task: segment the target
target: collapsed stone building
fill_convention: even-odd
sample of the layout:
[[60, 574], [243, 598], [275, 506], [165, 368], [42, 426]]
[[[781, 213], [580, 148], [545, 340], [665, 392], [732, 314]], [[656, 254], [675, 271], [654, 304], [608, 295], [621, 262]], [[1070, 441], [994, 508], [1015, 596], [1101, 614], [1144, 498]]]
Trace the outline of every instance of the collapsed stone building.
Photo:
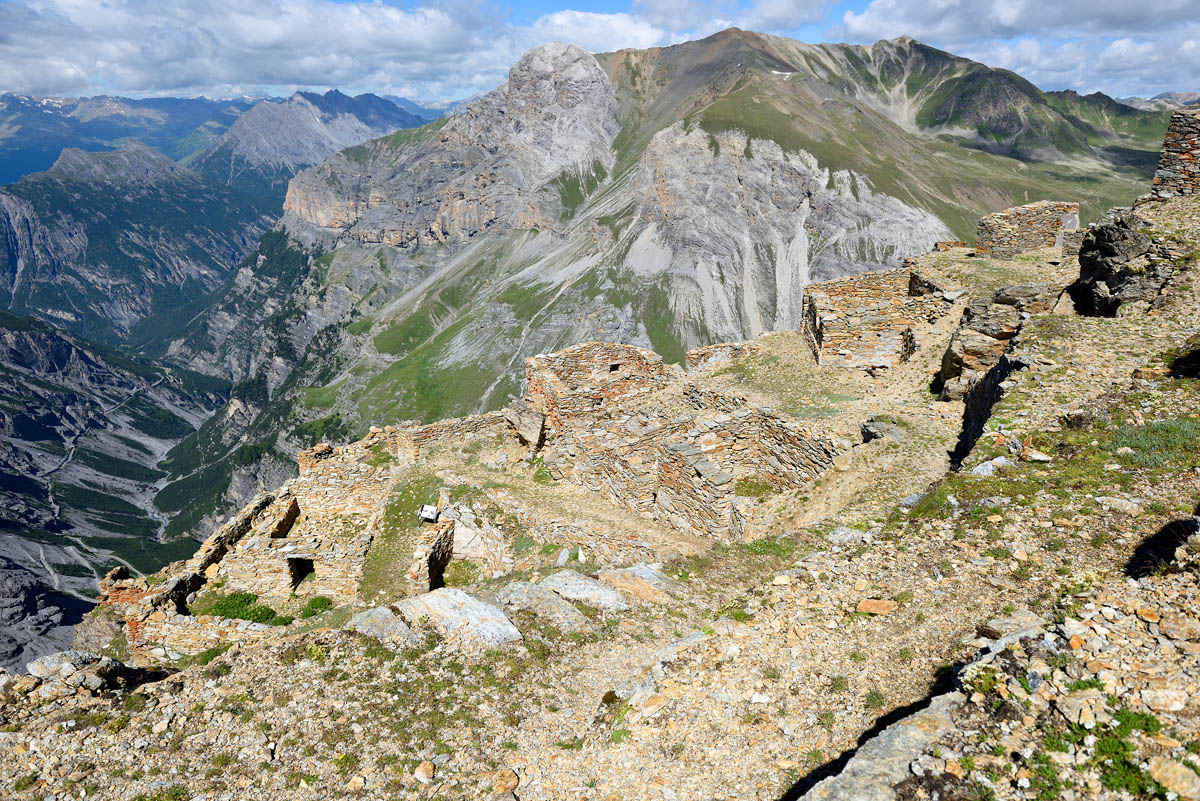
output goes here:
[[[683, 380], [677, 369], [667, 367], [656, 353], [632, 346], [603, 343], [587, 343], [549, 356], [536, 356], [527, 361], [526, 381], [532, 403], [546, 410], [548, 436], [543, 459], [553, 473], [597, 491], [618, 506], [659, 519], [678, 529], [727, 542], [743, 537], [753, 502], [738, 499], [738, 481], [760, 482], [775, 489], [797, 487], [813, 479], [830, 467], [837, 450], [830, 438], [749, 403], [743, 396], [706, 390]], [[730, 356], [713, 357], [716, 351], [708, 347], [690, 357], [690, 364], [719, 364]], [[676, 376], [673, 386], [665, 379]]]
[[894, 270], [856, 275], [806, 287], [802, 310], [802, 335], [818, 364], [860, 369], [875, 373], [907, 362], [917, 347], [914, 330], [932, 323], [947, 311], [949, 298], [936, 286], [908, 267]]
[[[758, 502], [738, 495], [739, 480], [779, 489], [800, 486], [830, 467], [838, 449], [828, 437], [751, 404], [741, 396], [701, 389], [678, 366], [667, 365], [652, 350], [592, 341], [553, 354], [533, 356], [526, 363], [527, 396], [506, 410], [433, 423], [373, 428], [364, 439], [343, 446], [319, 445], [298, 454], [299, 475], [274, 492], [261, 493], [209, 537], [192, 558], [167, 567], [155, 582], [115, 570], [102, 584], [100, 605], [105, 612], [88, 622], [97, 643], [122, 634], [133, 660], [147, 662], [197, 653], [226, 642], [250, 642], [272, 635], [272, 625], [192, 613], [191, 605], [202, 592], [248, 593], [265, 603], [323, 596], [338, 606], [358, 599], [370, 550], [386, 518], [390, 494], [404, 472], [434, 448], [455, 448], [478, 437], [522, 445], [557, 477], [584, 486], [618, 507], [656, 519], [686, 534], [723, 541], [741, 538]], [[511, 545], [503, 533], [469, 506], [455, 504], [443, 490], [431, 521], [419, 528], [406, 560], [409, 595], [437, 589], [451, 558], [470, 558], [495, 576], [512, 571]], [[707, 370], [754, 346], [729, 345], [691, 354], [690, 363]], [[490, 489], [488, 499], [531, 525], [541, 522], [503, 489]], [[559, 534], [571, 523], [553, 523]]]

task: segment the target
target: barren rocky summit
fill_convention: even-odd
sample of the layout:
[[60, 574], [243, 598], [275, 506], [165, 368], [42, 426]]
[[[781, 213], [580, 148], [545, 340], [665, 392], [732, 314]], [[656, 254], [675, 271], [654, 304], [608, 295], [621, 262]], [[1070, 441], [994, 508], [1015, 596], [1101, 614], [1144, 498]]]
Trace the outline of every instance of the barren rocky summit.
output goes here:
[[[75, 649], [31, 661], [24, 674], [0, 674], [0, 793], [23, 798], [235, 799], [316, 798], [665, 799], [1200, 799], [1200, 639], [1197, 504], [1200, 494], [1200, 185], [1177, 164], [1200, 151], [1196, 135], [1170, 137], [1153, 195], [1080, 233], [1062, 203], [1012, 213], [1019, 247], [998, 259], [984, 224], [975, 248], [947, 242], [897, 268], [808, 287], [796, 329], [690, 351], [678, 366], [643, 348], [592, 341], [526, 360], [523, 397], [500, 412], [375, 428], [362, 440], [301, 451], [297, 478], [254, 498], [189, 557], [145, 578], [110, 572], [97, 609], [76, 630]], [[1136, 234], [1138, 247], [1099, 252]]]

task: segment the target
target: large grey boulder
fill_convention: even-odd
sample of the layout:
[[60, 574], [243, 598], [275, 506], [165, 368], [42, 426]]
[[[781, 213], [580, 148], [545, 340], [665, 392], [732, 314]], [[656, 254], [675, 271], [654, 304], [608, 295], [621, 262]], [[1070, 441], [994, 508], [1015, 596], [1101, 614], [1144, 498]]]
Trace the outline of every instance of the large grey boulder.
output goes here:
[[496, 648], [522, 639], [522, 635], [500, 609], [477, 599], [456, 588], [440, 588], [427, 593], [399, 601], [395, 607], [408, 624], [413, 627], [428, 626], [452, 644], [469, 649]]
[[940, 399], [944, 401], [963, 399], [973, 381], [996, 365], [1028, 315], [1049, 311], [1057, 299], [1057, 294], [1047, 282], [1000, 287], [990, 297], [975, 299], [965, 308], [959, 326], [954, 333], [943, 357], [938, 379], [941, 386]]
[[540, 586], [552, 590], [568, 601], [577, 601], [608, 612], [623, 611], [628, 609], [629, 605], [617, 591], [601, 582], [568, 569], [554, 574], [542, 580]]
[[545, 433], [545, 415], [528, 400], [521, 398], [510, 404], [503, 412], [506, 420], [512, 427], [517, 434], [522, 443], [535, 450], [542, 446]]
[[507, 609], [527, 611], [537, 616], [541, 621], [554, 627], [565, 633], [581, 632], [588, 628], [587, 618], [577, 609], [549, 588], [541, 585], [517, 580], [503, 587], [496, 595], [496, 600]]
[[802, 797], [802, 801], [840, 801], [847, 798], [856, 801], [891, 801], [896, 797], [892, 787], [908, 777], [910, 762], [923, 753], [944, 734], [953, 728], [952, 711], [965, 701], [965, 695], [956, 692], [935, 697], [927, 707], [891, 725], [861, 746], [839, 774], [822, 780]]
[[45, 679], [69, 675], [89, 665], [99, 662], [101, 658], [98, 654], [74, 650], [69, 650], [46, 655], [29, 662], [26, 669], [30, 676]]
[[386, 607], [375, 607], [356, 614], [348, 622], [346, 628], [350, 629], [388, 644], [400, 646], [409, 646], [417, 643], [419, 639], [409, 626], [394, 611]]
[[661, 572], [658, 565], [636, 564], [626, 568], [609, 569], [601, 570], [598, 575], [600, 581], [639, 600], [665, 604], [684, 595], [685, 589], [682, 584]]

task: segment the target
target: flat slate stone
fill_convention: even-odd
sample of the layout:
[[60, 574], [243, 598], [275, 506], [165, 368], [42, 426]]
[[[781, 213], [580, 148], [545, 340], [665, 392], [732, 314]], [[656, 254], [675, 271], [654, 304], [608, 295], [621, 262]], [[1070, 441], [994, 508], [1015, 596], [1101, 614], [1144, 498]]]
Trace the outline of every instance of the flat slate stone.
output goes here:
[[404, 645], [415, 644], [419, 638], [397, 614], [387, 607], [375, 607], [356, 614], [351, 618], [346, 627], [389, 644]]
[[27, 663], [27, 671], [30, 675], [44, 679], [60, 676], [64, 677], [100, 660], [100, 656], [93, 653], [74, 650], [69, 650], [46, 655]]
[[667, 576], [654, 566], [647, 564], [637, 564], [627, 568], [600, 570], [599, 580], [640, 600], [663, 604], [668, 603], [683, 594], [684, 587], [677, 581]]
[[892, 787], [909, 776], [909, 764], [955, 725], [951, 717], [952, 710], [965, 701], [965, 695], [955, 692], [935, 697], [927, 707], [891, 725], [861, 746], [839, 774], [822, 780], [803, 796], [801, 801], [836, 801], [840, 799], [852, 799], [856, 801], [891, 801], [896, 797]]
[[565, 633], [581, 632], [588, 628], [587, 618], [577, 609], [550, 589], [537, 584], [521, 581], [517, 581], [504, 586], [496, 595], [496, 600], [506, 608], [532, 612], [541, 620]]
[[431, 627], [447, 640], [466, 647], [493, 648], [521, 640], [522, 635], [500, 609], [477, 599], [458, 588], [442, 588], [400, 601], [394, 606], [409, 625], [417, 626], [423, 623]]
[[568, 601], [578, 601], [605, 611], [623, 611], [629, 609], [629, 605], [618, 592], [607, 585], [571, 570], [563, 570], [541, 580], [539, 585], [552, 590]]

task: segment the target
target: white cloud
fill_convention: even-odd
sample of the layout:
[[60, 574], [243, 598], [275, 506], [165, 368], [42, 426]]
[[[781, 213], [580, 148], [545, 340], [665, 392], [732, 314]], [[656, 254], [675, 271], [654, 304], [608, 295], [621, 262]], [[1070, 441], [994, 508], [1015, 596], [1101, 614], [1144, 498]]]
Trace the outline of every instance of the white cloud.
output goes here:
[[532, 26], [533, 39], [539, 42], [555, 40], [571, 42], [593, 52], [605, 51], [628, 47], [642, 49], [662, 44], [669, 40], [668, 32], [655, 26], [648, 21], [625, 13], [605, 14], [565, 10], [541, 16]]
[[602, 14], [564, 10], [547, 15], [528, 26], [511, 25], [500, 11], [483, 0], [430, 0], [411, 9], [372, 1], [339, 3], [328, 0], [213, 0], [205, 4], [183, 0], [129, 0], [120, 4], [98, 0], [0, 0], [0, 89], [35, 94], [117, 91], [125, 93], [214, 93], [329, 86], [431, 96], [461, 94], [493, 87], [505, 79], [509, 66], [527, 49], [550, 39], [564, 39], [593, 50], [648, 46], [668, 41], [665, 31], [628, 13]]
[[738, 17], [739, 26], [747, 29], [771, 32], [786, 32], [806, 24], [817, 23], [823, 20], [829, 4], [823, 0], [755, 0]]
[[420, 97], [461, 97], [502, 83], [511, 64], [528, 48], [552, 39], [573, 42], [593, 51], [670, 44], [707, 35], [730, 25], [781, 34], [833, 17], [827, 39], [866, 42], [907, 34], [936, 47], [1016, 71], [1042, 86], [1124, 94], [1200, 88], [1200, 0], [1150, 0], [1150, 4], [1116, 0], [873, 0], [859, 11], [834, 10], [829, 0], [610, 0], [628, 8], [607, 14], [561, 8], [523, 25], [514, 24], [491, 0], [419, 0], [405, 7], [388, 0], [208, 0], [0, 0], [0, 89], [33, 94], [235, 94], [335, 86], [348, 91], [374, 91]]

